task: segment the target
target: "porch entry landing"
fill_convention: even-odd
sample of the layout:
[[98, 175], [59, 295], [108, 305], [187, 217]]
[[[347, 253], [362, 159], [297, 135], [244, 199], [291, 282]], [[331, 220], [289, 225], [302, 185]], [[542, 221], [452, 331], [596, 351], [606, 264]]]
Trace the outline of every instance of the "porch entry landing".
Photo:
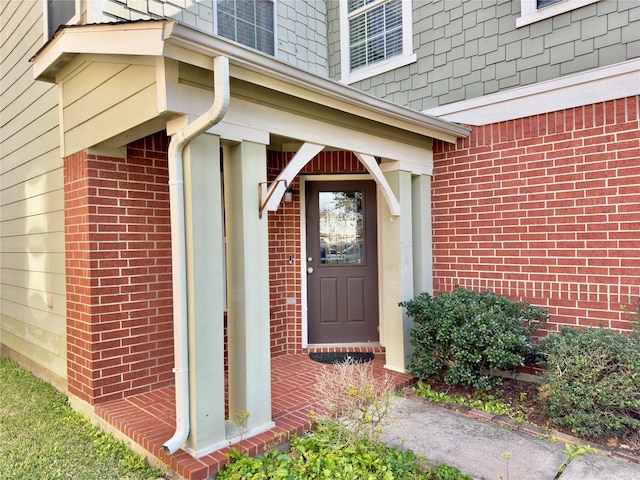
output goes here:
[[[173, 434], [175, 426], [175, 393], [173, 387], [165, 387], [154, 391], [100, 404], [95, 407], [96, 414], [132, 439], [183, 477], [190, 480], [204, 480], [217, 473], [227, 461], [225, 454], [229, 452], [230, 446], [197, 459], [181, 449], [169, 457], [164, 453], [162, 445]], [[272, 405], [272, 418], [276, 425], [273, 429], [235, 444], [235, 448], [255, 456], [284, 441], [293, 433], [300, 435], [309, 428], [309, 413], [318, 411], [316, 380], [322, 369], [332, 367], [311, 360], [307, 353], [279, 356], [271, 359]], [[349, 351], [374, 351], [375, 356], [370, 364], [376, 376], [391, 375], [398, 390], [414, 384], [412, 376], [384, 369], [385, 354], [382, 348], [350, 348]], [[318, 348], [314, 351], [333, 351], [341, 349], [327, 348]]]

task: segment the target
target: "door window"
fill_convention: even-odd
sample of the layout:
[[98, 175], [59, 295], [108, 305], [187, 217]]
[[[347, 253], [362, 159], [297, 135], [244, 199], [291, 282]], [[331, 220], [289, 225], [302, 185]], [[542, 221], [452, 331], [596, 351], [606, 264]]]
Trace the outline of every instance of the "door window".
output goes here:
[[364, 233], [364, 192], [319, 192], [319, 224], [320, 264], [325, 265], [342, 265], [365, 264]]

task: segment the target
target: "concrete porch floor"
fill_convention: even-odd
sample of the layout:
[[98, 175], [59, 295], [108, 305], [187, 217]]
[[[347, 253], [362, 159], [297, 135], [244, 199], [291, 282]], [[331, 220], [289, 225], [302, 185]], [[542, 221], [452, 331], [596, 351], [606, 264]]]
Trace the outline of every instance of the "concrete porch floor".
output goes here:
[[[165, 387], [154, 391], [104, 403], [94, 407], [97, 415], [122, 432], [184, 478], [191, 480], [204, 480], [217, 473], [227, 461], [228, 447], [197, 459], [181, 449], [169, 457], [163, 451], [162, 444], [173, 435], [175, 424], [175, 393], [173, 387]], [[323, 368], [331, 367], [310, 360], [307, 353], [293, 355], [285, 355], [272, 358], [272, 418], [276, 425], [273, 429], [235, 444], [234, 447], [253, 456], [258, 455], [284, 441], [293, 433], [300, 435], [309, 427], [309, 413], [317, 411], [316, 378]], [[383, 376], [388, 373], [394, 380], [398, 390], [413, 384], [412, 376], [384, 369], [385, 355], [382, 349], [350, 348], [349, 351], [375, 351], [375, 356], [371, 363], [375, 375]], [[323, 348], [314, 351], [332, 351], [340, 349]]]

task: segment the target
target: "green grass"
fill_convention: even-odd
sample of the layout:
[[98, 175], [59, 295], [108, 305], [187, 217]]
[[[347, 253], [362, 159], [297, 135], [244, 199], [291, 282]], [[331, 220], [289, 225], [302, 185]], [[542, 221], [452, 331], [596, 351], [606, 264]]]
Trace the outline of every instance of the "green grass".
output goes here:
[[5, 357], [0, 356], [0, 480], [26, 479], [137, 480], [155, 479], [163, 476], [163, 472], [150, 467], [144, 458], [131, 451], [124, 443], [104, 433], [70, 408], [66, 397], [51, 386], [23, 370]]

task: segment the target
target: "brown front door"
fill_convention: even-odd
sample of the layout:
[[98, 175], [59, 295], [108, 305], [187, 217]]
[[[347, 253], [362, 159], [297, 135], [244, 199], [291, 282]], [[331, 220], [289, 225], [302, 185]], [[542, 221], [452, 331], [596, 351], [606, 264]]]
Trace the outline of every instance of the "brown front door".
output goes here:
[[378, 341], [378, 316], [376, 210], [376, 184], [372, 181], [348, 181], [306, 182], [306, 191], [308, 320], [309, 344]]

